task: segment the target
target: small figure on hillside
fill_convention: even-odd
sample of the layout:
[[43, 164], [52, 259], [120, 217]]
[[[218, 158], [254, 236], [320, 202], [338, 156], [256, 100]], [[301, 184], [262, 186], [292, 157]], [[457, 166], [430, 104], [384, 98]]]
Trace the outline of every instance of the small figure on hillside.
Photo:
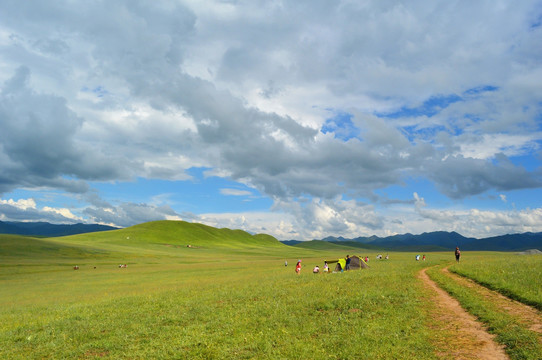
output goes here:
[[285, 262], [285, 267], [289, 266], [288, 265], [288, 262], [286, 260]]
[[461, 253], [458, 246], [457, 248], [456, 246], [455, 253], [455, 257], [457, 262], [461, 261], [460, 260]]
[[295, 270], [296, 274], [298, 274], [299, 275], [301, 271], [301, 260], [297, 260], [299, 261], [297, 262]]
[[350, 265], [351, 259], [348, 254], [347, 256], [346, 254], [346, 260], [345, 269], [346, 271], [350, 270]]
[[425, 253], [422, 257], [422, 260], [425, 261], [426, 260], [426, 256]]
[[366, 261], [364, 262], [368, 262], [369, 260], [368, 256], [366, 256], [364, 260]]
[[318, 265], [316, 265], [313, 269], [313, 273], [315, 273], [315, 274], [320, 272], [320, 269]]
[[323, 272], [325, 273], [329, 272], [329, 267], [327, 261], [324, 261], [324, 265]]
[[415, 259], [416, 257], [416, 261], [419, 261], [420, 259], [420, 255], [416, 255]]
[[389, 254], [387, 254], [385, 258], [387, 261], [389, 258]]

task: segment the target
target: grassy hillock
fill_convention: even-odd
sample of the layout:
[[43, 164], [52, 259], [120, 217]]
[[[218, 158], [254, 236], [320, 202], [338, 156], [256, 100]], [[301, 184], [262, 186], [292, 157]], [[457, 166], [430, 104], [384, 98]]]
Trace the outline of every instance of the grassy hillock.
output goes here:
[[276, 247], [280, 248], [285, 246], [272, 236], [263, 234], [253, 235], [241, 230], [233, 230], [225, 228], [220, 229], [197, 223], [191, 223], [183, 221], [153, 221], [118, 230], [95, 233], [91, 233], [75, 235], [62, 238], [66, 241], [79, 243], [84, 242], [97, 242], [121, 245], [131, 245], [156, 244], [188, 247], [186, 246], [205, 248], [232, 248], [234, 249], [266, 247]]
[[[262, 234], [252, 235], [241, 230], [219, 229], [200, 224], [177, 221], [154, 221], [123, 229], [49, 238], [38, 238], [19, 235], [0, 234], [0, 266], [16, 266], [20, 264], [55, 264], [59, 266], [76, 265], [93, 268], [105, 265], [131, 264], [151, 262], [156, 263], [176, 262], [191, 263], [206, 263], [211, 257], [215, 261], [229, 261], [235, 259], [259, 259], [272, 256], [278, 259], [283, 259], [293, 252], [291, 248], [281, 243], [272, 236]], [[297, 248], [297, 256], [304, 256], [314, 251]]]

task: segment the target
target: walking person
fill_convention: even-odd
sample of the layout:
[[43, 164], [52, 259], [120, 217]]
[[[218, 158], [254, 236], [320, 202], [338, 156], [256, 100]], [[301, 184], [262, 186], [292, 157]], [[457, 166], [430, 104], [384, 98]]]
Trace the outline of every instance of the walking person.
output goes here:
[[295, 271], [297, 275], [299, 275], [301, 271], [301, 260], [298, 260], [297, 264], [296, 265]]
[[457, 248], [456, 246], [455, 253], [456, 262], [459, 262], [460, 260], [461, 253], [458, 246]]

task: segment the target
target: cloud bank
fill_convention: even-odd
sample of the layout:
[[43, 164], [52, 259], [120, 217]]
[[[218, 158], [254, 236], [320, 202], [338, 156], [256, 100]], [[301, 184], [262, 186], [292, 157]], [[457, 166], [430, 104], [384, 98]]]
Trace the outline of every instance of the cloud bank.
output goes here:
[[[39, 211], [44, 219], [71, 221], [94, 221], [122, 226], [164, 218], [185, 219], [266, 232], [284, 238], [315, 238], [331, 235], [352, 236], [451, 229], [472, 236], [522, 230], [542, 231], [535, 223], [541, 213], [538, 206], [518, 210], [487, 209], [487, 205], [460, 204], [468, 199], [507, 192], [529, 191], [538, 194], [542, 184], [540, 165], [542, 103], [541, 5], [536, 1], [469, 4], [442, 2], [376, 3], [305, 1], [285, 4], [278, 2], [95, 2], [78, 4], [68, 1], [51, 1], [46, 4], [5, 1], [0, 6], [0, 83], [0, 195], [18, 190], [62, 192], [80, 201], [80, 208], [67, 211], [47, 211], [45, 206], [22, 208], [7, 199], [2, 202], [2, 219], [34, 219]], [[273, 200], [272, 208], [265, 212], [195, 214], [167, 203], [117, 201], [99, 193], [95, 184], [131, 182], [138, 178], [190, 182], [193, 168], [205, 168], [209, 174], [235, 181]], [[432, 201], [416, 187], [400, 197], [382, 195], [392, 187], [410, 187], [414, 179], [424, 179], [454, 206], [428, 209]], [[252, 191], [224, 189], [222, 195], [251, 196]], [[419, 196], [425, 196], [428, 206], [419, 206]]]

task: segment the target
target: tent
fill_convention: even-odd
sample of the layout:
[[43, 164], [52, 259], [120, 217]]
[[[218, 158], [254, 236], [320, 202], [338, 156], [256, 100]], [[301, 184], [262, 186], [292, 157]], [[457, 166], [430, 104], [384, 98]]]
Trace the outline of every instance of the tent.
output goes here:
[[[351, 255], [353, 256], [350, 256], [351, 261], [350, 262], [350, 270], [359, 270], [363, 268], [369, 268], [369, 266], [364, 260], [359, 257], [355, 255]], [[328, 264], [338, 263], [333, 271], [341, 271], [341, 269], [345, 269], [346, 265], [346, 261], [345, 257], [340, 259], [334, 260], [326, 260]]]

